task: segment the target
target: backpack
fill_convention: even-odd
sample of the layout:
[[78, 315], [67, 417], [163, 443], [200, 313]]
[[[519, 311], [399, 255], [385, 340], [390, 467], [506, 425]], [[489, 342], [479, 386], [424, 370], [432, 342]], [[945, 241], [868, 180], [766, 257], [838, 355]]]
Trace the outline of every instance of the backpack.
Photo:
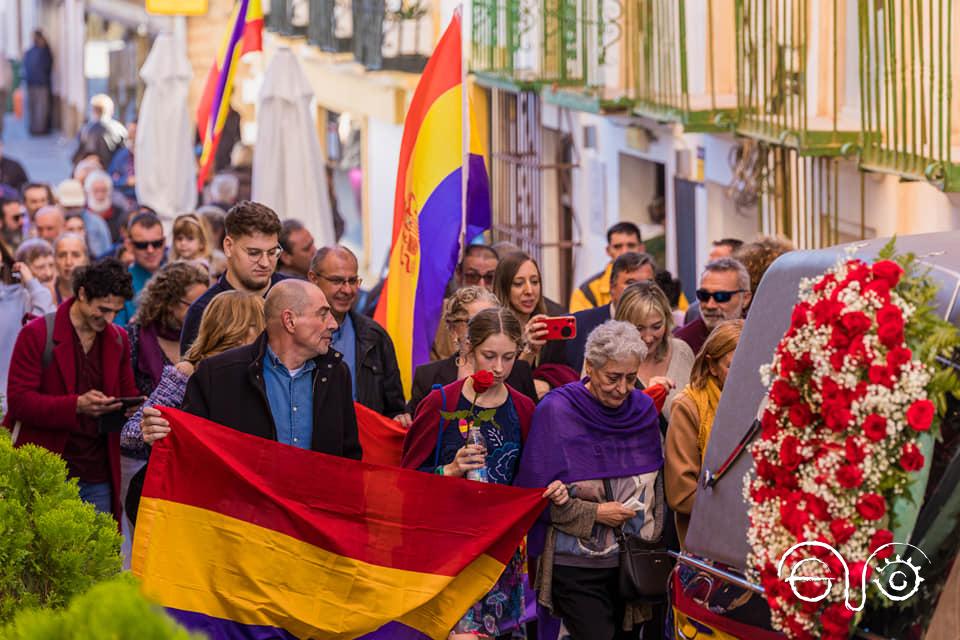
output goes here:
[[[56, 312], [52, 312], [44, 315], [44, 319], [46, 330], [46, 339], [41, 361], [41, 371], [47, 368], [52, 361], [53, 357], [54, 342], [53, 340]], [[18, 420], [14, 425], [11, 435], [11, 441], [15, 446], [21, 429], [21, 421]]]

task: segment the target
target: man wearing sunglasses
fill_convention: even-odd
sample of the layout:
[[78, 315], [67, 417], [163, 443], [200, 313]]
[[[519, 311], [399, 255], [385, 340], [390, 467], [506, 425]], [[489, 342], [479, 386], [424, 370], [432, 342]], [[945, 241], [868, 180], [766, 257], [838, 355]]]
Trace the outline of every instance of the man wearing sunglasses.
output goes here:
[[139, 294], [153, 275], [159, 270], [166, 260], [165, 238], [161, 222], [157, 215], [149, 211], [143, 211], [133, 215], [128, 224], [127, 236], [124, 242], [127, 249], [133, 257], [133, 264], [128, 268], [133, 278], [134, 297], [126, 302], [123, 309], [115, 318], [114, 323], [125, 327], [132, 319], [137, 309]]
[[750, 276], [743, 264], [733, 258], [725, 257], [709, 262], [706, 266], [696, 293], [700, 306], [700, 317], [688, 323], [675, 331], [676, 337], [685, 341], [697, 354], [712, 330], [722, 321], [742, 318], [751, 299]]
[[499, 257], [495, 250], [486, 245], [475, 244], [467, 246], [462, 262], [457, 265], [455, 275], [457, 288], [468, 286], [479, 286], [488, 291], [492, 291], [495, 272], [499, 262]]

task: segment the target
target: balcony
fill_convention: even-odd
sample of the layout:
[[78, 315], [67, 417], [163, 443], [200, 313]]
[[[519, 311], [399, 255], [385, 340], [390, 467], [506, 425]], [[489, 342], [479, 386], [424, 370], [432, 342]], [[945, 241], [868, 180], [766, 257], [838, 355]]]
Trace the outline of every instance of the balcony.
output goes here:
[[310, 20], [307, 29], [307, 41], [321, 50], [330, 53], [348, 53], [353, 51], [354, 42], [353, 35], [353, 14], [350, 0], [310, 0], [309, 5]]
[[568, 106], [593, 110], [620, 103], [626, 97], [619, 69], [619, 45], [623, 39], [622, 17], [623, 5], [616, 0], [502, 0], [478, 0], [472, 3], [472, 45], [470, 68], [483, 83], [503, 88], [533, 90], [543, 88], [546, 100], [571, 101]]
[[954, 78], [953, 69], [960, 68], [960, 48], [952, 41], [960, 31], [960, 12], [953, 10], [951, 0], [859, 0], [859, 23], [861, 47], [861, 88], [863, 103], [861, 167], [868, 170], [897, 174], [909, 179], [928, 180], [946, 191], [960, 191], [960, 100], [957, 95], [960, 86]]
[[633, 79], [634, 109], [638, 114], [661, 120], [680, 122], [688, 132], [705, 132], [731, 128], [737, 113], [737, 87], [735, 71], [735, 0], [635, 0], [636, 14], [627, 16], [627, 33], [634, 34], [629, 41], [630, 59], [637, 61]]
[[858, 55], [855, 15], [851, 22], [849, 14], [856, 9], [854, 0], [737, 0], [737, 24], [738, 132], [771, 143], [796, 149], [803, 155], [839, 155], [844, 148], [849, 149], [859, 141], [859, 92], [854, 79], [844, 83], [844, 79], [857, 77], [843, 72]]

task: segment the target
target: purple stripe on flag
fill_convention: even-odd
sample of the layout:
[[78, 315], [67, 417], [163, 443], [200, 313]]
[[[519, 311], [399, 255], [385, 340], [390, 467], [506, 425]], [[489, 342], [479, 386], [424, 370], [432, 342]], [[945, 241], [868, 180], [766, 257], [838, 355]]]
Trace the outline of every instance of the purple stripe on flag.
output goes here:
[[478, 235], [491, 227], [492, 221], [489, 181], [483, 156], [469, 154], [469, 170], [467, 190], [467, 209], [465, 241], [468, 243]]
[[236, 48], [241, 40], [246, 22], [249, 0], [241, 0], [236, 21], [233, 26], [228, 44], [225, 50], [219, 77], [217, 83], [217, 88], [211, 105], [210, 120], [210, 139], [214, 139], [216, 132], [216, 124], [221, 107]]
[[378, 630], [360, 637], [356, 640], [430, 640], [428, 636], [417, 630], [395, 621], [382, 626]]
[[447, 284], [452, 276], [458, 259], [461, 217], [462, 169], [458, 168], [441, 181], [431, 193], [418, 216], [420, 251], [420, 264], [413, 311], [412, 368], [430, 361], [430, 349], [436, 334]]
[[248, 625], [199, 613], [170, 608], [166, 608], [166, 612], [180, 624], [191, 631], [204, 633], [210, 640], [298, 640], [295, 636], [278, 627], [257, 625]]

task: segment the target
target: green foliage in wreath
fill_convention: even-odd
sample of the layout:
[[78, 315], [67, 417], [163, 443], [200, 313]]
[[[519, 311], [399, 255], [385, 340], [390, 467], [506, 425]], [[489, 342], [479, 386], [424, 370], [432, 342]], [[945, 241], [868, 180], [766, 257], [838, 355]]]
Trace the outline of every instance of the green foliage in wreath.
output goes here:
[[6, 640], [84, 640], [96, 638], [135, 638], [139, 640], [183, 640], [200, 639], [203, 635], [193, 635], [178, 625], [159, 608], [149, 602], [141, 595], [137, 581], [128, 573], [93, 586], [85, 593], [73, 599], [66, 609], [29, 609], [22, 611], [4, 628], [0, 628], [0, 636]]
[[20, 610], [38, 607], [63, 607], [75, 596], [86, 591], [94, 584], [119, 573], [121, 567], [120, 538], [115, 520], [109, 515], [96, 513], [94, 507], [80, 499], [76, 480], [67, 480], [66, 463], [62, 458], [40, 447], [29, 445], [14, 449], [7, 431], [0, 428], [0, 624], [9, 620]]
[[491, 408], [473, 412], [469, 409], [452, 412], [441, 411], [440, 414], [446, 420], [458, 424], [460, 420], [472, 421], [476, 424], [480, 424], [489, 423], [499, 430], [499, 426], [494, 419], [497, 408]]

